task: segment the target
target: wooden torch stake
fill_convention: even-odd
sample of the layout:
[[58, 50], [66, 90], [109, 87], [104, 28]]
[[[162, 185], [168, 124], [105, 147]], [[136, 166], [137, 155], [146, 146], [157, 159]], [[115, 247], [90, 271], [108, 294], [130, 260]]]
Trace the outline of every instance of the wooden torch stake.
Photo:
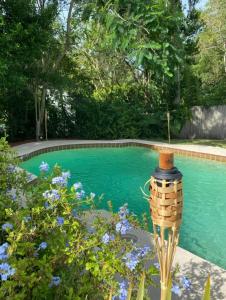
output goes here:
[[[160, 300], [167, 300], [168, 293], [171, 275], [171, 271], [172, 265], [179, 239], [179, 229], [181, 221], [183, 201], [182, 195], [182, 191], [181, 173], [179, 173], [181, 176], [177, 182], [177, 180], [171, 181], [163, 179], [157, 179], [154, 177], [151, 178], [151, 186], [153, 193], [151, 197], [151, 212], [153, 224], [154, 238], [156, 249], [160, 267], [161, 297]], [[167, 172], [167, 170], [173, 170], [174, 166], [173, 161], [173, 153], [166, 151], [162, 151], [160, 154], [159, 169]]]

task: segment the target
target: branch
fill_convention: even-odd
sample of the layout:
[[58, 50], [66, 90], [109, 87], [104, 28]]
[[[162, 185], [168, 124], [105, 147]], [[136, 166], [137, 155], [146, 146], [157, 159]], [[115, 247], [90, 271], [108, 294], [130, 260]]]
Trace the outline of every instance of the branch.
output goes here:
[[131, 72], [133, 77], [135, 80], [135, 81], [139, 83], [139, 80], [136, 75], [133, 68], [130, 64], [125, 58], [124, 61], [129, 68]]
[[37, 3], [38, 7], [40, 10], [44, 9], [46, 0], [38, 0]]
[[67, 52], [70, 45], [70, 40], [71, 26], [71, 22], [73, 7], [75, 0], [71, 0], [68, 12], [67, 19], [67, 24], [65, 36], [65, 40], [63, 48], [61, 52], [56, 60], [55, 65], [54, 63], [53, 69], [56, 70], [64, 57], [66, 53]]

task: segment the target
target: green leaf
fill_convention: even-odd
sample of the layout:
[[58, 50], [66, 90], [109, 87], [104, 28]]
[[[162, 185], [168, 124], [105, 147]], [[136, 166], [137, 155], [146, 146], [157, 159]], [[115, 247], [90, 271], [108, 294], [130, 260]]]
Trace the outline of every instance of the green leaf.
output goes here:
[[137, 60], [137, 64], [138, 66], [142, 65], [144, 57], [144, 53], [145, 52], [141, 51], [140, 52], [138, 55]]
[[136, 300], [143, 300], [144, 298], [144, 292], [145, 286], [144, 288], [145, 282], [145, 272], [143, 272], [141, 278], [140, 282], [137, 296]]
[[210, 275], [209, 275], [206, 281], [204, 290], [204, 294], [202, 300], [210, 300], [210, 292], [211, 288], [210, 281]]
[[111, 27], [116, 25], [115, 23], [113, 26], [113, 24], [115, 21], [115, 16], [111, 14], [108, 14], [106, 17], [106, 28], [109, 30]]
[[142, 45], [142, 48], [151, 49], [156, 49], [157, 50], [162, 48], [162, 45], [156, 42], [153, 42], [149, 43]]

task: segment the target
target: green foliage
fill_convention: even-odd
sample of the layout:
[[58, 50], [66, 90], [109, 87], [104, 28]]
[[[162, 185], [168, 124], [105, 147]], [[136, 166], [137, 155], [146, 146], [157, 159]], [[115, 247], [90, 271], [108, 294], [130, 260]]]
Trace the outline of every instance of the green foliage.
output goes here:
[[[0, 299], [7, 299], [94, 299], [105, 299], [109, 294], [109, 290], [115, 296], [118, 292], [118, 283], [116, 279], [116, 275], [132, 283], [133, 287], [137, 288], [145, 260], [149, 259], [154, 255], [150, 252], [142, 259], [132, 271], [125, 264], [125, 254], [136, 250], [132, 242], [126, 239], [116, 231], [116, 225], [120, 220], [119, 214], [114, 214], [109, 222], [98, 213], [90, 219], [89, 207], [95, 206], [93, 195], [80, 198], [77, 193], [80, 188], [73, 186], [69, 188], [63, 184], [56, 184], [52, 178], [66, 180], [67, 173], [63, 173], [57, 165], [52, 172], [47, 173], [43, 171], [34, 185], [27, 184], [27, 175], [11, 167], [17, 165], [18, 161], [3, 137], [0, 142], [0, 150], [1, 184], [0, 194], [1, 198], [1, 211], [0, 220], [1, 230], [0, 241], [1, 247], [7, 243], [7, 258], [0, 258], [5, 263], [9, 264], [12, 269], [12, 274], [8, 274], [5, 280], [1, 280], [0, 287]], [[137, 223], [135, 218], [126, 213], [128, 222], [135, 227]], [[151, 268], [145, 271], [150, 279], [154, 273]], [[104, 242], [103, 237], [106, 233], [108, 237], [115, 236]], [[14, 198], [10, 192], [8, 188], [16, 190]], [[23, 195], [24, 202], [22, 207], [20, 199]], [[2, 268], [0, 274], [1, 278], [5, 274]], [[151, 278], [147, 283], [149, 286]]]
[[[23, 189], [25, 185], [26, 181], [26, 173], [22, 170], [17, 168], [18, 160], [15, 156], [14, 152], [9, 146], [7, 142], [5, 137], [0, 138], [0, 175], [1, 173], [0, 180], [0, 226], [2, 225], [6, 217], [6, 213], [5, 208], [10, 207], [15, 210], [18, 208], [18, 204], [14, 200], [16, 196], [19, 197], [19, 190]], [[17, 186], [18, 190], [15, 189], [15, 186]]]
[[[1, 34], [0, 74], [3, 79], [0, 84], [0, 118], [5, 118], [10, 140], [34, 138], [34, 124], [44, 124], [44, 109], [48, 110], [48, 137], [100, 138], [137, 137], [164, 137], [167, 131], [165, 122], [159, 119], [159, 115], [164, 115], [166, 111], [175, 109], [179, 112], [183, 112], [183, 105], [188, 105], [189, 93], [188, 82], [181, 92], [183, 101], [176, 102], [177, 94], [175, 87], [179, 85], [176, 75], [179, 66], [183, 75], [183, 64], [186, 54], [184, 45], [188, 35], [184, 28], [185, 17], [179, 4], [170, 3], [166, 6], [164, 1], [107, 1], [90, 1], [77, 3], [73, 10], [70, 34], [66, 35], [65, 22], [62, 22], [62, 10], [68, 8], [64, 1], [6, 1], [1, 7]], [[40, 135], [44, 135], [44, 127], [40, 125]], [[182, 75], [180, 81], [184, 80]]]
[[203, 29], [200, 33], [198, 47], [199, 45], [199, 52], [197, 56], [197, 63], [194, 68], [194, 70], [201, 82], [200, 100], [199, 103], [205, 105], [213, 105], [226, 104], [225, 100], [226, 72], [226, 50], [225, 41], [226, 27], [225, 23], [226, 11], [226, 3], [222, 0], [209, 0], [205, 9], [201, 15], [202, 20], [204, 25]]

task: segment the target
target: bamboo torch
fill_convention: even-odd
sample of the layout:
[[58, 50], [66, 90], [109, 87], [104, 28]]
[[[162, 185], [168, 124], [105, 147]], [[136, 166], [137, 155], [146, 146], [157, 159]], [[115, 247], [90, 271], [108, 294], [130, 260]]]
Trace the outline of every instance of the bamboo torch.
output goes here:
[[172, 152], [168, 151], [160, 151], [159, 156], [159, 165], [151, 177], [150, 184], [151, 195], [150, 198], [150, 209], [153, 225], [155, 244], [160, 266], [161, 292], [161, 300], [166, 300], [171, 274], [171, 269], [176, 249], [179, 239], [179, 231], [182, 218], [183, 203], [182, 180], [182, 175], [174, 165], [174, 156]]

